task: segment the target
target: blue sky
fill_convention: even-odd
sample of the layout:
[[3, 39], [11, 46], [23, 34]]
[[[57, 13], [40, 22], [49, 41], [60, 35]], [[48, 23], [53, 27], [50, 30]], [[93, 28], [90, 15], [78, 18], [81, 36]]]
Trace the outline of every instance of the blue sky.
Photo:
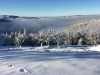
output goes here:
[[81, 15], [96, 14], [100, 14], [100, 0], [0, 0], [0, 15], [12, 15], [27, 16], [60, 16], [75, 15]]

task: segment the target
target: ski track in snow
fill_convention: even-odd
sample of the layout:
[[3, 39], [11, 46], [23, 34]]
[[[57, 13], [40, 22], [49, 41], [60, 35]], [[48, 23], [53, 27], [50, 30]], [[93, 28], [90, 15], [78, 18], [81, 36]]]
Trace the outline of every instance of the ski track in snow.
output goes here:
[[[59, 48], [50, 48], [48, 49], [44, 47], [19, 47], [21, 48], [15, 47], [0, 47], [0, 75], [100, 75], [100, 51], [99, 53], [100, 48], [99, 48], [100, 46], [96, 46], [98, 47], [75, 47]], [[69, 50], [71, 51], [66, 51]]]

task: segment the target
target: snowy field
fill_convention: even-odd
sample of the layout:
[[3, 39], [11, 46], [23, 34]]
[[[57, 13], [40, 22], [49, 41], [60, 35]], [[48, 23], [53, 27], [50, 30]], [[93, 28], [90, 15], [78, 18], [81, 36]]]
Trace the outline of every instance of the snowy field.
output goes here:
[[56, 46], [52, 47], [46, 48], [46, 46], [42, 47], [11, 47], [9, 46], [5, 47], [1, 46], [0, 49], [0, 75], [100, 75], [100, 46], [93, 47], [91, 46], [68, 46], [64, 47], [62, 46], [58, 48]]

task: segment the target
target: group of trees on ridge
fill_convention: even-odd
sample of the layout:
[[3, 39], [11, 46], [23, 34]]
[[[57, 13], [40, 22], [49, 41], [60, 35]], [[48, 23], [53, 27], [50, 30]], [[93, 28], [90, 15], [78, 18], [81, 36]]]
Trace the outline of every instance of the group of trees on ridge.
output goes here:
[[[10, 34], [6, 33], [6, 34], [1, 33], [0, 36], [0, 46], [22, 46], [20, 45], [25, 46], [40, 46], [47, 45], [49, 48], [49, 45], [58, 45], [56, 46], [65, 45], [93, 45], [100, 44], [100, 30], [95, 27], [95, 28], [92, 29], [94, 30], [90, 29], [93, 28], [89, 26], [91, 25], [90, 24], [95, 21], [93, 21], [87, 20], [89, 21], [82, 21], [82, 25], [80, 22], [77, 24], [71, 26], [66, 29], [68, 30], [64, 31], [60, 32], [61, 31], [55, 31], [51, 29], [46, 30], [48, 31], [42, 30], [37, 33], [27, 33], [25, 29], [24, 28], [24, 32], [22, 34], [19, 30], [19, 32], [11, 32]], [[94, 25], [94, 22], [93, 24], [91, 26], [95, 26]], [[89, 25], [87, 24], [88, 22], [89, 24]], [[98, 25], [97, 27], [99, 27]], [[98, 24], [98, 21], [97, 22]]]

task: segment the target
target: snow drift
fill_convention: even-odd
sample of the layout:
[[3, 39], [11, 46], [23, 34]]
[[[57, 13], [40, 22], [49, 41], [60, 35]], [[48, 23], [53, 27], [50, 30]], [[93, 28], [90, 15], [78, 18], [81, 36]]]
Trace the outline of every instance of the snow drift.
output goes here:
[[[94, 47], [87, 46], [87, 47], [78, 46], [74, 47], [68, 46], [65, 48], [61, 47], [57, 48], [58, 47], [53, 48], [41, 47], [13, 47], [7, 46], [9, 47], [2, 47], [4, 46], [0, 47], [0, 75], [100, 75], [100, 52], [95, 51], [100, 49], [100, 46]], [[90, 51], [89, 52], [90, 48], [97, 48]], [[64, 52], [68, 49], [71, 52]]]
[[3, 50], [10, 52], [8, 51], [17, 52], [15, 51], [20, 52], [28, 51], [35, 52], [100, 52], [100, 45], [96, 46], [86, 46], [88, 45], [82, 46], [75, 45], [71, 46], [59, 46], [61, 47], [54, 46], [46, 47], [48, 46], [38, 47], [14, 47], [10, 46], [12, 47], [8, 46], [6, 48], [4, 47], [0, 47], [1, 49], [5, 49]]

